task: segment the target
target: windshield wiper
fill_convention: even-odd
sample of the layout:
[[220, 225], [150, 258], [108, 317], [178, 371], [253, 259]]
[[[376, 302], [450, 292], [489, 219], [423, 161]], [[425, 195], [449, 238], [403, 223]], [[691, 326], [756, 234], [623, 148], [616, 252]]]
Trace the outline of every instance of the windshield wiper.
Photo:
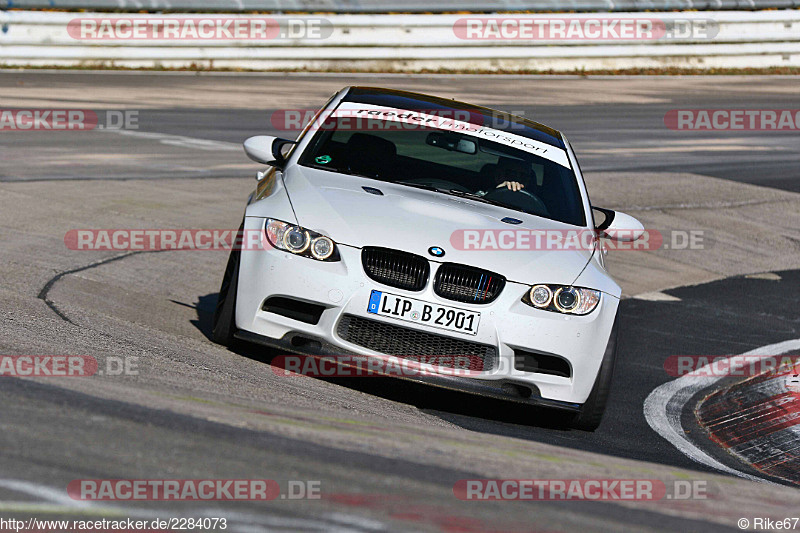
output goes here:
[[458, 197], [466, 198], [502, 207], [509, 209], [515, 209], [501, 202], [496, 201], [485, 198], [484, 196], [479, 194], [460, 190], [456, 189], [451, 189], [446, 193]]
[[509, 209], [514, 209], [509, 206], [500, 202], [488, 199], [479, 194], [457, 189], [446, 189], [440, 188], [430, 185], [405, 182], [400, 181], [395, 183], [407, 186], [440, 193], [444, 194], [473, 200]]
[[497, 206], [517, 210], [503, 203], [485, 198], [483, 195], [457, 189], [446, 189], [440, 188], [430, 185], [398, 181], [394, 183], [416, 188], [427, 190], [444, 194], [473, 200]]
[[338, 173], [359, 177], [370, 179], [379, 179], [374, 176], [370, 176], [358, 173], [353, 171], [348, 168], [340, 168], [332, 169], [327, 167], [323, 170], [334, 170]]
[[398, 181], [393, 183], [399, 184], [415, 188], [437, 192], [446, 193], [448, 192], [444, 189], [438, 188], [431, 185], [412, 183], [410, 182]]

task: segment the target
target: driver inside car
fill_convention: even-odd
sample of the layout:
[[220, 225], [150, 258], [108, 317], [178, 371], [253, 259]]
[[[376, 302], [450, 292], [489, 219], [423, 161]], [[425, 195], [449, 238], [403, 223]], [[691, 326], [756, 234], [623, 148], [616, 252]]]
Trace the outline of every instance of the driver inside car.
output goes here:
[[490, 173], [494, 182], [487, 185], [487, 191], [483, 192], [484, 195], [491, 191], [492, 187], [498, 189], [504, 187], [514, 192], [522, 190], [531, 181], [532, 173], [529, 164], [523, 160], [500, 157], [497, 164], [492, 166], [494, 167]]

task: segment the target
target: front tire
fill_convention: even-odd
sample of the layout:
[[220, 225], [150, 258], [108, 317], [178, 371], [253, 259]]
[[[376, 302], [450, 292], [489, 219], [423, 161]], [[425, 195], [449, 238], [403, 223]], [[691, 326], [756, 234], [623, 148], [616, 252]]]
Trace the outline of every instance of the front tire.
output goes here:
[[570, 426], [577, 429], [593, 432], [599, 427], [605, 410], [610, 391], [616, 356], [619, 316], [617, 315], [612, 328], [599, 372], [592, 390], [586, 401], [581, 407], [580, 411], [570, 422]]
[[[235, 319], [240, 257], [241, 252], [238, 248], [240, 241], [238, 237], [230, 254], [221, 286], [212, 322], [211, 338], [213, 342], [226, 346], [230, 346], [234, 339], [234, 335], [237, 329]], [[241, 236], [242, 226], [237, 237]]]

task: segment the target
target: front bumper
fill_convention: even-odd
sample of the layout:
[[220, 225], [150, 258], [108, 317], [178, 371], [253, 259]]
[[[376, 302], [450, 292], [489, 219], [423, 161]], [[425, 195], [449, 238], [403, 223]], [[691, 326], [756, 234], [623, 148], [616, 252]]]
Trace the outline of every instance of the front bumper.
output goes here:
[[[428, 375], [412, 379], [436, 385], [499, 398], [573, 410], [585, 402], [594, 384], [611, 331], [619, 302], [617, 298], [604, 293], [596, 309], [587, 316], [570, 316], [532, 308], [520, 300], [530, 286], [508, 281], [499, 297], [488, 305], [467, 304], [444, 299], [434, 294], [430, 280], [424, 291], [412, 292], [382, 285], [366, 276], [361, 265], [361, 249], [339, 244], [340, 262], [319, 262], [274, 249], [242, 251], [237, 296], [236, 323], [240, 337], [291, 352], [334, 355], [355, 354], [372, 356], [387, 360], [396, 359], [347, 341], [338, 335], [338, 326], [345, 315], [365, 318], [370, 320], [494, 347], [496, 353], [494, 362], [486, 372], [471, 373], [469, 377], [446, 375]], [[481, 317], [476, 336], [456, 333], [367, 313], [370, 292], [374, 289], [421, 300], [478, 311]], [[514, 364], [515, 350], [559, 356], [570, 365], [570, 377], [517, 370]], [[285, 297], [325, 307], [316, 323], [310, 323], [262, 310], [264, 302], [270, 297]], [[244, 229], [261, 230], [264, 218], [246, 217]], [[431, 261], [431, 281], [435, 276], [438, 263]], [[535, 283], [547, 280], [530, 280]]]

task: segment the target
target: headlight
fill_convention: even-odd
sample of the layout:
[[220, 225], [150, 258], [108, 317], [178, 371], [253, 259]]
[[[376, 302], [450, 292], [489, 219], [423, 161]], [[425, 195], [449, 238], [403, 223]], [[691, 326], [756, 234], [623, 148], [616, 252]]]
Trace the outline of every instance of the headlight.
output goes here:
[[286, 250], [297, 254], [305, 252], [309, 247], [311, 239], [308, 231], [295, 225], [284, 232], [282, 241]]
[[328, 259], [333, 253], [335, 249], [335, 245], [331, 239], [325, 236], [321, 236], [314, 239], [311, 244], [311, 253], [314, 258], [320, 260]]
[[545, 310], [567, 314], [580, 315], [586, 315], [593, 311], [600, 301], [600, 291], [577, 287], [539, 284], [532, 287], [523, 297], [522, 301], [528, 305]]
[[530, 300], [535, 307], [544, 308], [548, 307], [550, 305], [553, 295], [552, 289], [545, 285], [537, 285], [532, 288], [530, 292]]
[[265, 233], [271, 245], [275, 248], [295, 254], [316, 259], [320, 261], [338, 261], [339, 257], [335, 244], [330, 238], [304, 228], [281, 221], [267, 218], [265, 225]]
[[554, 296], [554, 305], [560, 312], [567, 313], [571, 312], [576, 308], [577, 308], [580, 302], [580, 295], [579, 291], [571, 287], [557, 289]]

